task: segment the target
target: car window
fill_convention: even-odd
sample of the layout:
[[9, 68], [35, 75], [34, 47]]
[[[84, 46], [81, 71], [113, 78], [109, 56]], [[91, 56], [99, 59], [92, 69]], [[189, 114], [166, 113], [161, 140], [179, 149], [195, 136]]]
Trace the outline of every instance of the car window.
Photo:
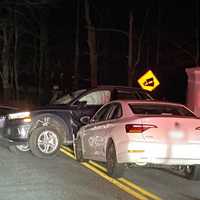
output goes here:
[[79, 102], [83, 102], [83, 101], [87, 102], [87, 105], [101, 105], [105, 104], [109, 102], [111, 97], [111, 92], [108, 90], [101, 90], [99, 91], [95, 91], [90, 93], [85, 96], [81, 97], [79, 100]]
[[112, 110], [110, 114], [109, 115], [108, 119], [117, 119], [121, 117], [122, 115], [122, 111], [121, 104], [117, 103], [113, 103], [115, 104], [112, 104]]
[[110, 104], [108, 105], [107, 105], [103, 107], [99, 110], [98, 109], [97, 113], [93, 116], [92, 121], [97, 122], [103, 121], [107, 120], [107, 118], [112, 108], [112, 105]]
[[184, 107], [183, 106], [179, 106], [164, 104], [165, 105], [157, 104], [144, 104], [146, 105], [138, 104], [129, 104], [130, 107], [133, 113], [138, 114], [155, 115], [170, 115], [183, 116], [187, 116], [196, 117], [193, 113]]

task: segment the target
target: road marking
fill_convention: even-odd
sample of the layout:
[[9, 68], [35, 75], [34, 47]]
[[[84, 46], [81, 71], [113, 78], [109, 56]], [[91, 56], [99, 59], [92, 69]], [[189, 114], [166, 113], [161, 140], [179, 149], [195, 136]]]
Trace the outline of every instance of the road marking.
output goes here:
[[[127, 180], [129, 179], [122, 178], [118, 178], [119, 181], [138, 191], [146, 196], [147, 196], [155, 200], [160, 200], [160, 197], [157, 196], [145, 190], [137, 185], [131, 181]], [[99, 169], [105, 172], [107, 172], [107, 169], [99, 164], [93, 161], [89, 161], [89, 163], [90, 163]]]
[[125, 184], [136, 190], [149, 197], [152, 199], [157, 200], [161, 200], [161, 198], [145, 190], [132, 182], [127, 179], [123, 178], [119, 178], [120, 181]]
[[62, 152], [73, 159], [76, 160], [75, 156], [66, 150], [61, 148], [60, 151]]
[[[86, 166], [84, 167], [88, 168], [97, 174], [121, 189], [139, 200], [151, 200], [149, 199], [157, 200], [161, 200], [161, 198], [149, 192], [138, 186], [132, 182], [124, 178], [115, 179], [111, 177], [106, 174], [107, 171], [106, 168], [93, 161], [88, 161], [90, 162], [82, 162], [81, 165]], [[73, 150], [68, 147], [62, 146], [60, 150], [62, 152], [66, 155], [75, 160], [77, 160], [76, 159], [73, 153], [74, 153]]]
[[128, 150], [129, 153], [143, 153], [145, 151], [143, 150]]
[[62, 148], [73, 154], [74, 154], [74, 151], [70, 148], [62, 145]]
[[[149, 200], [149, 199], [142, 195], [134, 191], [130, 188], [125, 185], [124, 185], [117, 180], [110, 177], [103, 172], [102, 172], [93, 166], [85, 162], [82, 162], [84, 163], [80, 163], [84, 166], [88, 168], [97, 174], [110, 182], [118, 187], [124, 191], [128, 193], [139, 200]], [[63, 148], [62, 148], [59, 150], [68, 156], [74, 159], [74, 160], [76, 159], [74, 155], [73, 155], [65, 149]]]

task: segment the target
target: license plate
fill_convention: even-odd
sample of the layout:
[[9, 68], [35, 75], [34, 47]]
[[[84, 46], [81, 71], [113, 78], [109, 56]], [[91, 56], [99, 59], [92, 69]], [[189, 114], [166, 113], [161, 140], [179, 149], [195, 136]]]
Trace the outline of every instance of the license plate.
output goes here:
[[181, 139], [185, 136], [184, 135], [183, 131], [179, 130], [173, 130], [169, 133], [170, 137], [170, 138], [175, 139]]

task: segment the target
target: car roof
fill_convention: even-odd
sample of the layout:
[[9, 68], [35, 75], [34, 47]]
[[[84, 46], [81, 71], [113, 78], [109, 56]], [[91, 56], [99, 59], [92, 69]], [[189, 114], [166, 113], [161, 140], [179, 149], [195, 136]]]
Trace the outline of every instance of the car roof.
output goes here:
[[129, 104], [150, 104], [165, 105], [180, 106], [184, 106], [184, 107], [186, 106], [180, 103], [171, 102], [167, 101], [151, 100], [115, 100], [111, 102], [119, 102]]
[[128, 91], [129, 90], [134, 90], [132, 89], [142, 91], [147, 92], [142, 89], [137, 87], [133, 87], [121, 85], [99, 85], [97, 86], [89, 89], [96, 89], [94, 88], [102, 89], [106, 89], [104, 88], [109, 89], [115, 90], [113, 89], [118, 90], [123, 90], [121, 91], [126, 90]]

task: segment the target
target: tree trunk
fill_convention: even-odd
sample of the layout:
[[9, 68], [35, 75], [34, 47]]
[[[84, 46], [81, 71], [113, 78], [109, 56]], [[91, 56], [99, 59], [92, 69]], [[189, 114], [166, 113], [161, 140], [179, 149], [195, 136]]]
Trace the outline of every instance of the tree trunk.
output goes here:
[[[97, 86], [98, 83], [97, 78], [97, 61], [96, 44], [96, 36], [95, 29], [92, 29], [88, 28], [88, 43], [90, 59], [90, 66], [91, 68], [90, 73], [91, 87], [93, 87]], [[85, 0], [85, 13], [87, 25], [88, 27], [92, 27], [92, 25], [89, 13], [89, 7], [88, 0]]]
[[130, 13], [129, 20], [129, 43], [128, 47], [129, 45], [128, 61], [128, 86], [132, 86], [133, 85], [133, 81], [134, 69], [135, 66], [133, 66], [133, 54], [132, 50], [133, 42], [133, 29], [132, 31], [133, 27], [133, 17], [132, 13]]
[[199, 41], [200, 43], [199, 38], [199, 0], [196, 0], [196, 5], [197, 3], [196, 8], [196, 59], [195, 57], [196, 66], [199, 66], [199, 60], [200, 48]]
[[48, 79], [47, 75], [45, 71], [46, 69], [47, 51], [47, 41], [48, 37], [47, 35], [46, 18], [46, 14], [45, 16], [43, 12], [43, 16], [41, 13], [40, 20], [40, 30], [39, 47], [39, 61], [38, 78], [38, 91], [39, 99], [37, 100], [41, 100], [41, 98], [43, 98], [42, 94], [44, 86], [46, 85], [46, 82], [44, 81], [48, 81]]
[[75, 46], [75, 57], [74, 70], [73, 85], [73, 89], [77, 90], [79, 86], [79, 75], [78, 71], [79, 57], [79, 20], [80, 4], [79, 0], [77, 0], [77, 12], [76, 31]]
[[7, 28], [5, 25], [3, 28], [3, 41], [2, 58], [2, 68], [3, 66], [2, 75], [2, 81], [4, 93], [4, 95], [3, 97], [5, 102], [7, 102], [10, 98], [11, 94], [9, 80], [9, 67], [10, 69], [9, 62], [9, 38]]
[[160, 27], [161, 15], [161, 11], [159, 1], [158, 3], [158, 17], [157, 32], [157, 36], [156, 51], [156, 65], [158, 66], [160, 63]]
[[15, 12], [15, 17], [14, 24], [15, 22], [14, 28], [15, 26], [14, 33], [15, 38], [14, 43], [14, 65], [13, 63], [14, 69], [14, 79], [16, 91], [16, 98], [18, 102], [19, 100], [19, 90], [18, 75], [17, 65], [18, 61], [18, 55], [17, 51], [18, 43], [18, 32], [17, 25], [16, 14]]

